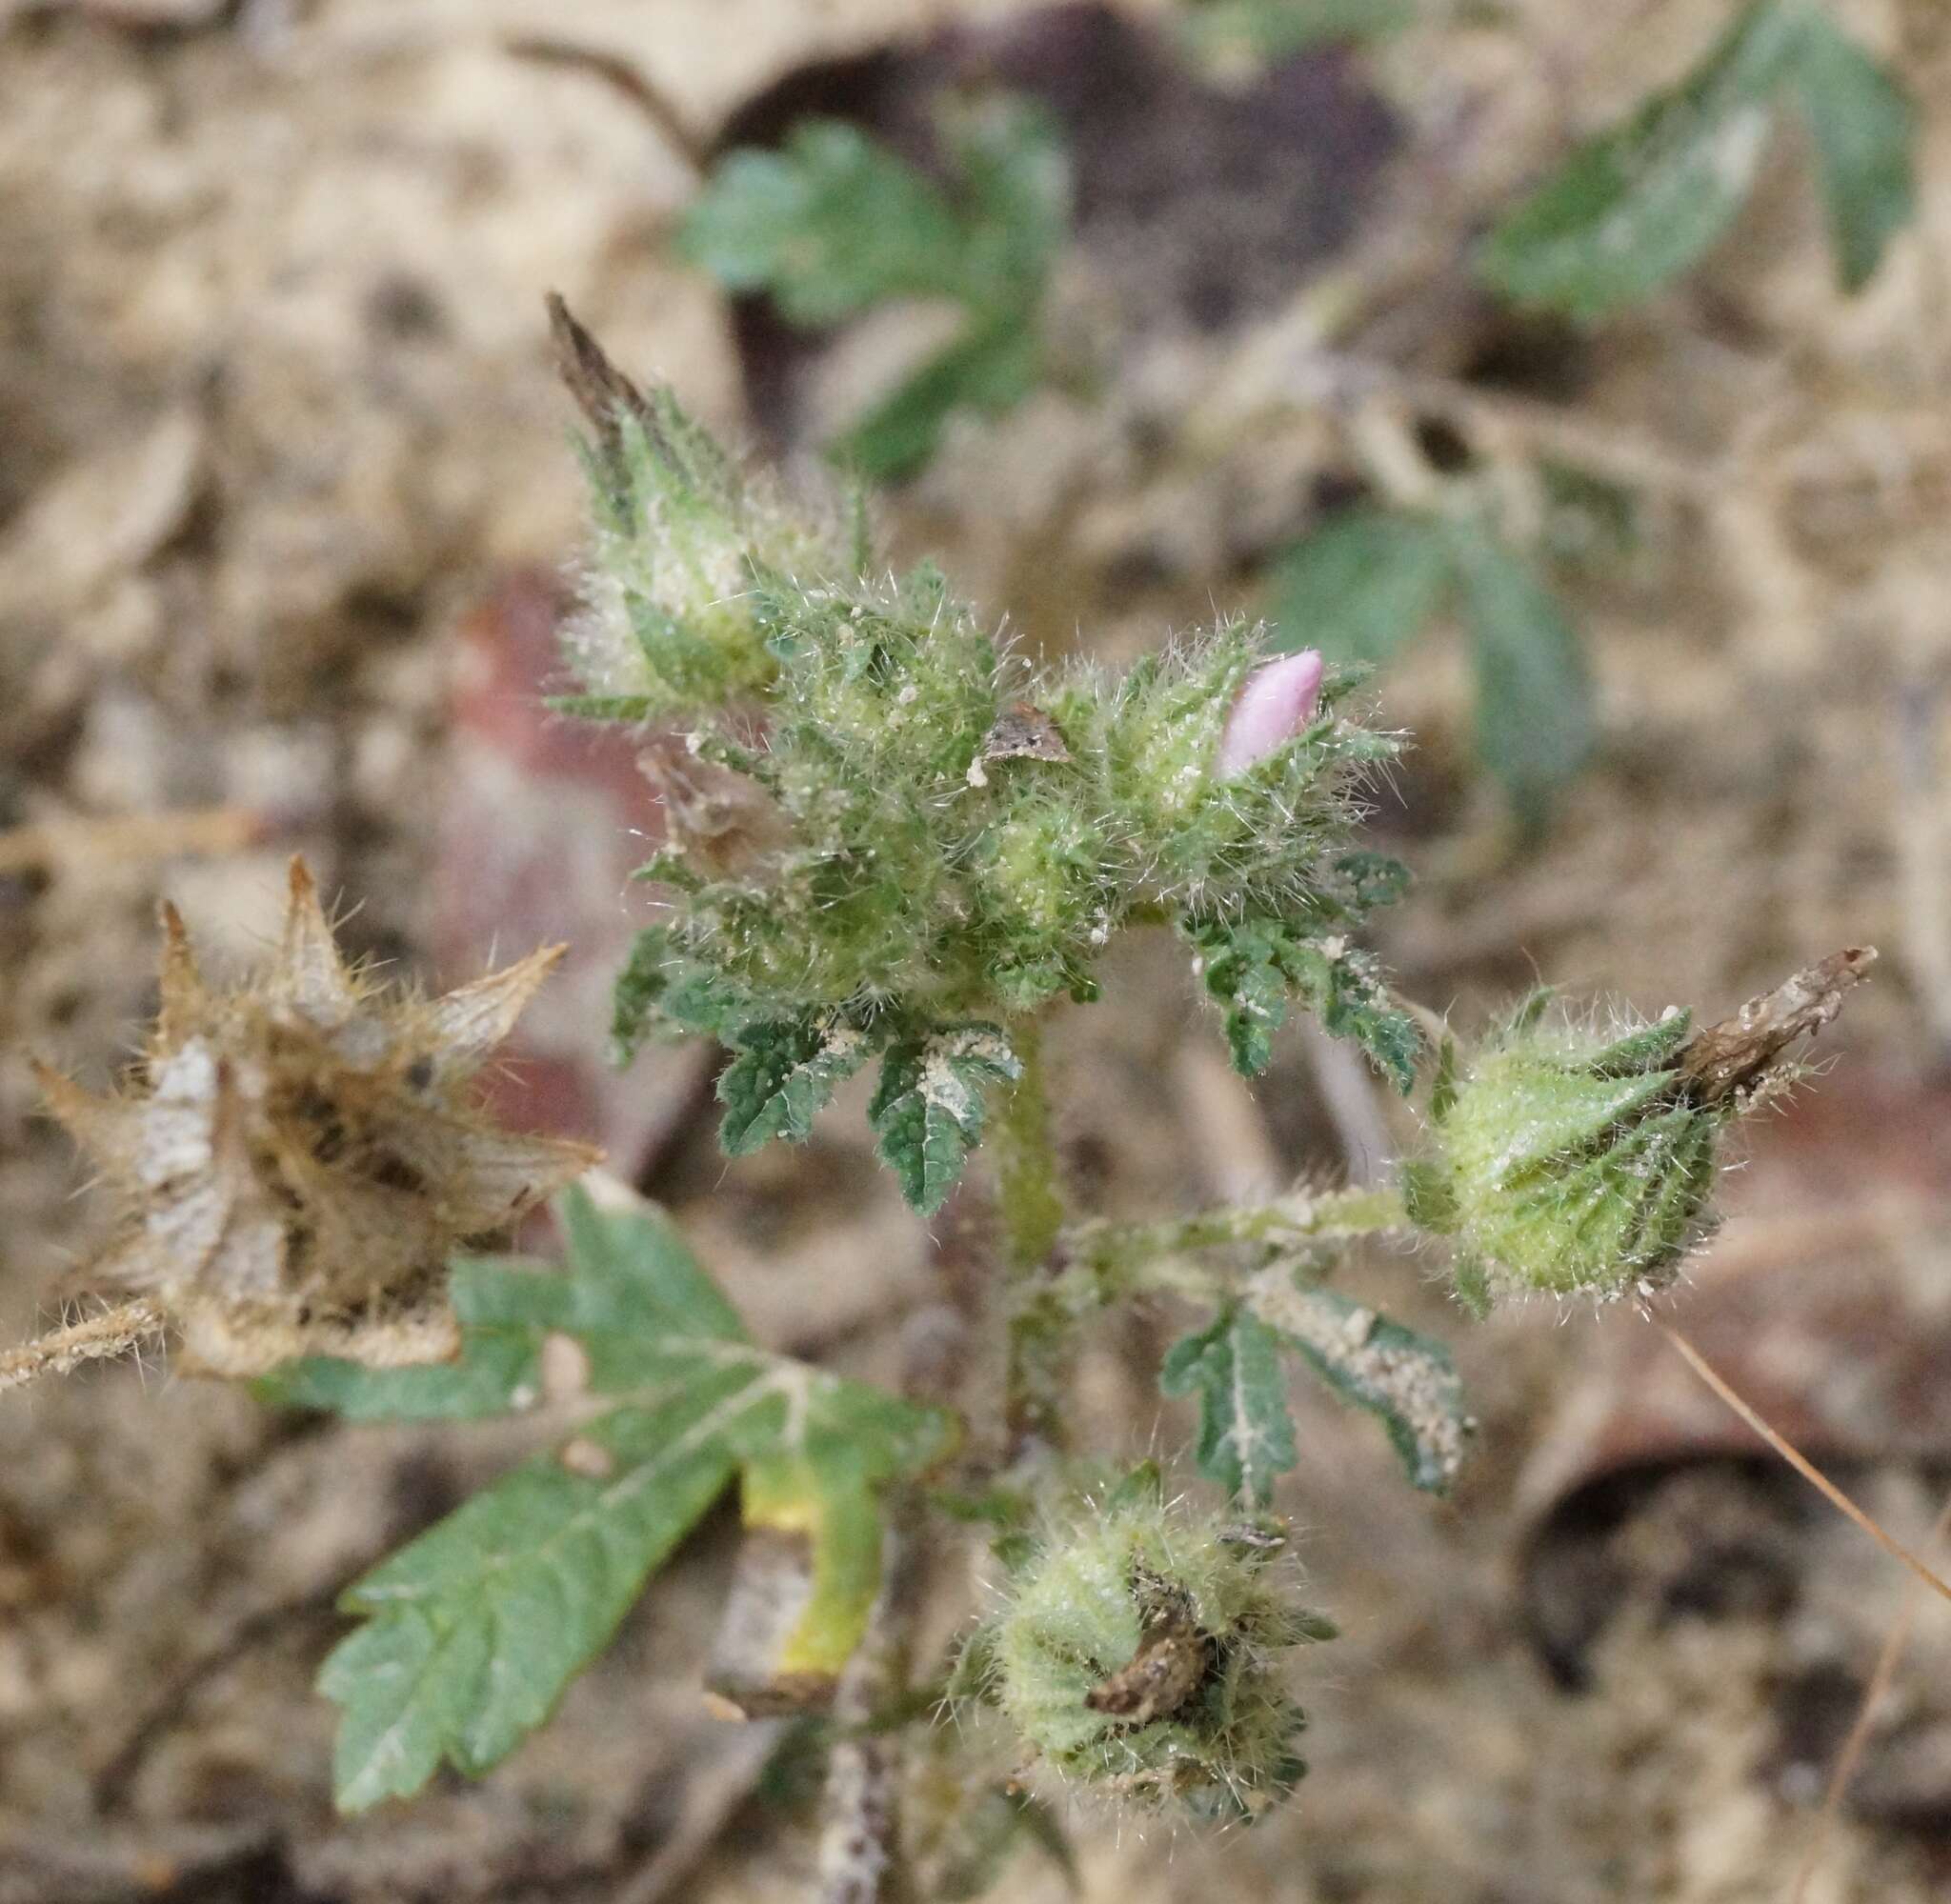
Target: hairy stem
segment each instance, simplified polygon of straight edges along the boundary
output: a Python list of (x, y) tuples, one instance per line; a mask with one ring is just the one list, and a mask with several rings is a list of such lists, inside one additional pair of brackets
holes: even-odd
[(895, 1904), (912, 1894), (899, 1849), (899, 1796), (902, 1735), (874, 1727), (875, 1716), (903, 1699), (922, 1571), (918, 1504), (912, 1491), (902, 1489), (889, 1498), (882, 1586), (865, 1638), (843, 1672), (834, 1706), (834, 1719), (843, 1730), (830, 1751), (817, 1857), (819, 1904)]
[(1225, 1279), (1185, 1260), (1202, 1250), (1246, 1244), (1284, 1248), (1349, 1239), (1409, 1226), (1399, 1193), (1390, 1185), (1372, 1185), (1317, 1193), (1298, 1191), (1265, 1204), (1219, 1208), (1148, 1224), (1095, 1220), (1073, 1226), (1060, 1240), (1065, 1268), (1051, 1289), (1066, 1314), (1074, 1316), (1143, 1293), (1174, 1293), (1205, 1297), (1223, 1288)]
[(164, 1328), (163, 1314), (148, 1300), (134, 1299), (95, 1316), (45, 1333), (0, 1356), (0, 1391), (21, 1386), (45, 1374), (66, 1374), (86, 1361), (113, 1357), (154, 1342)]
[(1063, 1402), (1072, 1358), (1071, 1315), (1052, 1293), (1062, 1265), (1058, 1245), (1066, 1213), (1059, 1185), (1039, 1025), (1028, 1019), (1012, 1028), (1012, 1044), (1023, 1068), (996, 1124), (997, 1202), (1002, 1229), (1007, 1314), (1005, 1428), (1009, 1456), (1014, 1459), (1039, 1448), (1057, 1449), (1064, 1443)]

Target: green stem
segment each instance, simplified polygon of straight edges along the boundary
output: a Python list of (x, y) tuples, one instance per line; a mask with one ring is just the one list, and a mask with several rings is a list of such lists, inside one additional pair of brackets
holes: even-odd
[(1027, 1017), (1012, 1027), (1010, 1043), (1021, 1065), (1021, 1074), (1010, 1092), (995, 1128), (998, 1210), (1004, 1233), (1005, 1257), (1014, 1280), (1041, 1267), (1056, 1247), (1066, 1214), (1058, 1180), (1042, 1048), (1041, 1025)]
[(1039, 1449), (1060, 1449), (1064, 1441), (1063, 1403), (1072, 1363), (1072, 1315), (1052, 1296), (1062, 1263), (1057, 1250), (1065, 1216), (1044, 1071), (1040, 1025), (1026, 1018), (1012, 1028), (1011, 1044), (1023, 1067), (996, 1125), (998, 1208), (1003, 1233), (1007, 1330), (1004, 1425), (1012, 1460)]
[(1248, 1244), (1291, 1249), (1406, 1228), (1409, 1220), (1399, 1193), (1391, 1186), (1357, 1186), (1334, 1192), (1297, 1193), (1263, 1205), (1217, 1209), (1153, 1223), (1119, 1223), (1097, 1219), (1074, 1226), (1059, 1239), (1066, 1268), (1046, 1293), (1073, 1318), (1140, 1293), (1173, 1293), (1206, 1297), (1224, 1288), (1227, 1280), (1185, 1259), (1205, 1249)]

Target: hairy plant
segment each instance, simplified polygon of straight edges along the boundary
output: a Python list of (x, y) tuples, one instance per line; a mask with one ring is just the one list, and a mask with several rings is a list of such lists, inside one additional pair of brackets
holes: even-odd
[[(136, 1081), (106, 1100), (49, 1075), (50, 1100), (125, 1199), (125, 1233), (101, 1273), (145, 1293), (139, 1325), (174, 1330), (204, 1372), (258, 1374), (266, 1400), (367, 1422), (537, 1414), (539, 1452), (352, 1585), (341, 1604), (361, 1622), (327, 1659), (319, 1685), (342, 1709), (335, 1784), (349, 1810), (416, 1792), (443, 1766), (484, 1774), (538, 1726), (713, 1501), (735, 1486), (747, 1535), (708, 1679), (738, 1712), (826, 1715), (834, 1812), (821, 1858), (834, 1895), (874, 1895), (899, 1859), (900, 1722), (946, 1702), (971, 1720), (959, 1771), (939, 1742), (914, 1756), (923, 1861), (962, 1896), (1019, 1835), (1049, 1843), (1052, 1813), (1024, 1791), (1196, 1818), (1251, 1818), (1301, 1776), (1294, 1659), (1331, 1633), (1291, 1559), (1276, 1494), (1298, 1458), (1287, 1384), (1299, 1372), (1377, 1418), (1414, 1487), (1443, 1492), (1467, 1457), (1472, 1422), (1448, 1350), (1329, 1285), (1361, 1238), (1433, 1239), (1473, 1311), (1505, 1295), (1655, 1301), (1708, 1230), (1725, 1131), (1792, 1074), (1791, 1045), (1829, 1021), (1874, 954), (1843, 952), (1703, 1032), (1682, 1011), (1601, 1031), (1538, 996), (1474, 1042), (1398, 997), (1358, 931), (1404, 874), (1358, 844), (1361, 783), (1400, 743), (1366, 721), (1354, 678), (1234, 622), (1124, 668), (1039, 663), (1010, 647), (930, 567), (895, 576), (876, 566), (858, 512), (808, 504), (742, 472), (664, 391), (629, 380), (558, 302), (555, 334), (585, 423), (593, 521), (566, 710), (685, 735), (683, 770), (666, 772), (667, 840), (643, 873), (662, 907), (617, 982), (614, 1036), (625, 1058), (653, 1034), (717, 1039), (726, 1152), (803, 1139), (844, 1079), (875, 1066), (865, 1115), (907, 1202), (932, 1215), (989, 1138), (998, 1238), (985, 1315), (1004, 1373), (998, 1420), (944, 1367), (895, 1396), (760, 1345), (668, 1220), (622, 1192), (561, 1197), (562, 1267), (482, 1254), (487, 1240), (591, 1161), (582, 1147), (501, 1133), (468, 1107), (467, 1082), (549, 967), (546, 952), (437, 1000), (381, 991), (342, 965), (302, 867), (276, 961), (231, 992), (206, 989), (170, 915), (161, 1013)], [(1075, 1212), (1058, 1170), (1040, 1027), (1051, 1012), (1097, 998), (1104, 950), (1120, 932), (1176, 932), (1238, 1070), (1258, 1072), (1295, 1009), (1357, 1045), (1391, 1088), (1423, 1095), (1423, 1134), (1396, 1181), (1131, 1223)], [(1157, 1372), (1162, 1392), (1196, 1403), (1195, 1496), (1120, 1453), (1076, 1449), (1070, 1374), (1092, 1317), (1163, 1295), (1197, 1313)], [(981, 1530), (992, 1604), (939, 1675), (908, 1686), (915, 1573), (952, 1526)], [(60, 1332), (0, 1364), (0, 1385), (104, 1352), (97, 1333)]]

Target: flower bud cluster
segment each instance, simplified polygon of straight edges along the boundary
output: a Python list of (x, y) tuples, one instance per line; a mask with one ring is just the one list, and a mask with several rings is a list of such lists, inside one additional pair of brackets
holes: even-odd
[(706, 1027), (839, 1012), (855, 1024), (1005, 1018), (1058, 995), (1094, 996), (1094, 965), (1112, 934), (1136, 917), (1201, 923), (1270, 916), (1304, 934), (1344, 927), (1355, 912), (1332, 870), (1354, 823), (1353, 787), (1396, 743), (1345, 718), (1317, 653), (1267, 658), (1263, 632), (1236, 623), (1116, 673), (1085, 664), (1038, 672), (1003, 649), (928, 568), (899, 579), (869, 574), (799, 517), (751, 489), (664, 391), (644, 396), (605, 366), (592, 469), (599, 502), (583, 616), (569, 648), (593, 711), (646, 720), (677, 714), (694, 724), (693, 753), (727, 781), (722, 809), (763, 800), (778, 823), (739, 828), (752, 850), (728, 863), (722, 830), (695, 839), (674, 809), (665, 853), (646, 872), (676, 893), (673, 918), (640, 953), (635, 981), (648, 1016)]

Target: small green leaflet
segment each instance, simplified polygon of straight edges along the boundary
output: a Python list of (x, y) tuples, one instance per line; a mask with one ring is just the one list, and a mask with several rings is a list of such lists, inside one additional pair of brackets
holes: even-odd
[(909, 1204), (925, 1216), (937, 1211), (958, 1180), (969, 1152), (979, 1142), (985, 1120), (984, 1091), (993, 1085), (1016, 1081), (1022, 1069), (999, 1027), (973, 1023), (897, 1039), (883, 1056), (877, 1088), (869, 1112), (882, 1160), (895, 1172)]
[[(613, 991), (611, 1052), (613, 1063), (628, 1064), (646, 1039), (659, 1032), (704, 1033), (734, 1044), (743, 1028), (762, 1021), (751, 993), (678, 948), (667, 927), (654, 926), (638, 932)], [(637, 876), (667, 879), (682, 871), (662, 854)]]
[(1447, 1349), (1330, 1290), (1298, 1282), (1291, 1264), (1276, 1263), (1257, 1273), (1245, 1290), (1244, 1308), (1341, 1397), (1379, 1416), (1413, 1485), (1427, 1492), (1445, 1493), (1461, 1465), (1475, 1425), (1465, 1410), (1461, 1387)]
[(324, 1662), (319, 1686), (344, 1709), (335, 1759), (336, 1799), (349, 1812), (418, 1790), (444, 1760), (473, 1775), (493, 1767), (548, 1716), (569, 1683), (600, 1650), (654, 1573), (737, 1473), (746, 1473), (748, 1504), (768, 1525), (790, 1526), (809, 1538), (815, 1593), (787, 1644), (796, 1664), (834, 1673), (863, 1632), (878, 1577), (881, 1533), (875, 1490), (937, 1463), (955, 1440), (955, 1419), (760, 1350), (668, 1222), (652, 1213), (602, 1212), (578, 1192), (560, 1204), (570, 1260), (567, 1275), (512, 1264), (464, 1263), (454, 1281), (464, 1352), (452, 1369), (373, 1372), (313, 1358), (263, 1385), (277, 1400), (336, 1408), (356, 1419), (426, 1418), (520, 1409), (540, 1398), (542, 1344), (553, 1333), (573, 1337), (587, 1357), (589, 1394), (607, 1400), (562, 1451), (533, 1457), (356, 1582), (341, 1604), (366, 1620)]
[(1591, 684), (1579, 636), (1556, 598), (1525, 562), (1489, 533), (1458, 524), (1452, 535), (1476, 678), (1477, 752), (1504, 789), (1521, 822), (1534, 828), (1542, 822), (1551, 798), (1581, 768), (1593, 746), (1595, 722)]
[(953, 116), (943, 137), (955, 173), (949, 190), (846, 121), (806, 120), (794, 127), (782, 150), (740, 150), (724, 159), (686, 217), (679, 242), (689, 257), (734, 291), (768, 293), (787, 322), (808, 329), (834, 325), (887, 301), (920, 298), (947, 299), (968, 313), (962, 332), (886, 395), (829, 447), (835, 460), (871, 482), (895, 481), (912, 473), (932, 457), (950, 416), (963, 409), (993, 417), (1021, 402), (1044, 373), (1038, 312), (1051, 265), (1069, 224), (1069, 170), (1050, 117), (1025, 101), (1003, 101)]
[(1294, 1467), (1297, 1458), (1280, 1356), (1282, 1339), (1248, 1309), (1233, 1308), (1221, 1312), (1207, 1328), (1180, 1339), (1168, 1351), (1160, 1369), (1160, 1387), (1167, 1395), (1199, 1394), (1200, 1422), (1195, 1455), (1200, 1472), (1253, 1507), (1265, 1507), (1271, 1500), (1275, 1475)]
[(1247, 1076), (1264, 1070), (1272, 1055), (1272, 1038), (1285, 1021), (1290, 992), (1297, 992), (1332, 1035), (1351, 1037), (1405, 1095), (1413, 1089), (1422, 1041), (1412, 1018), (1391, 1002), (1374, 955), (1352, 944), (1344, 933), (1304, 929), (1283, 920), (1262, 917), (1234, 923), (1205, 922), (1185, 929), (1197, 952), (1204, 988), (1224, 1007), (1224, 1025), (1235, 1068)]
[(1646, 101), (1628, 122), (1581, 145), (1560, 170), (1502, 219), (1479, 251), (1479, 268), (1491, 285), (1512, 298), (1593, 319), (1650, 295), (1696, 262), (1726, 230), (1756, 178), (1784, 86), (1793, 88), (1812, 126), (1842, 285), (1857, 290), (1874, 269), (1889, 232), (1912, 214), (1915, 116), (1898, 86), (1807, 0), (1753, 0), (1721, 40), (1679, 85)]
[(781, 151), (744, 148), (727, 154), (685, 216), (678, 239), (683, 253), (734, 291), (767, 291), (789, 323), (808, 328), (835, 324), (885, 298), (959, 294), (962, 287), (964, 237), (955, 212), (933, 182), (849, 122), (815, 119), (794, 125)]
[(1551, 796), (1575, 773), (1590, 752), (1594, 724), (1591, 689), (1579, 638), (1561, 606), (1532, 567), (1482, 524), (1411, 511), (1363, 509), (1339, 516), (1292, 550), (1276, 571), (1274, 610), (1284, 631), (1282, 647), (1317, 646), (1334, 661), (1384, 664), (1459, 594), (1477, 682), (1477, 752), (1528, 826), (1538, 824)]
[(1793, 84), (1797, 99), (1811, 132), (1840, 285), (1847, 292), (1859, 291), (1874, 274), (1889, 238), (1915, 217), (1917, 191), (1914, 158), (1919, 133), (1918, 108), (1892, 77), (1817, 9), (1805, 17)]
[(1437, 614), (1448, 591), (1454, 568), (1445, 525), (1438, 518), (1405, 511), (1359, 507), (1340, 512), (1287, 552), (1274, 570), (1274, 615), (1282, 632), (1277, 646), (1283, 651), (1317, 648), (1330, 663), (1383, 664)]
[(826, 1104), (837, 1085), (860, 1068), (874, 1048), (865, 1032), (829, 1014), (797, 1019), (759, 1020), (741, 1027), (729, 1040), (735, 1054), (718, 1079), (717, 1095), (726, 1108), (719, 1134), (727, 1154), (742, 1156), (776, 1137), (799, 1143), (810, 1136), (814, 1115)]
[(1043, 346), (1035, 324), (1011, 311), (992, 322), (975, 325), (918, 369), (839, 436), (829, 451), (835, 462), (871, 484), (897, 481), (922, 468), (934, 456), (952, 414), (965, 409), (987, 417), (1001, 416), (1028, 396), (1043, 376)]

